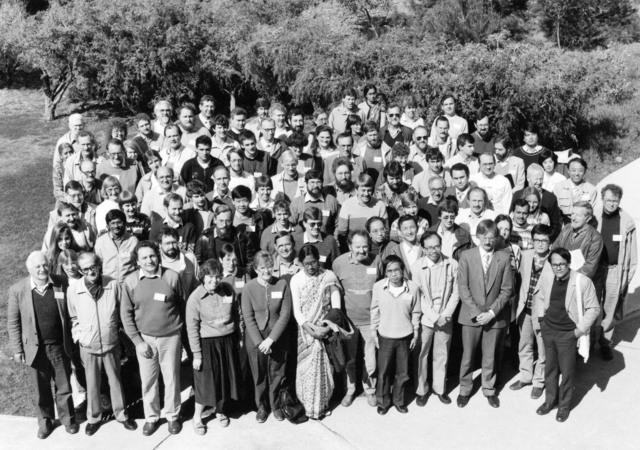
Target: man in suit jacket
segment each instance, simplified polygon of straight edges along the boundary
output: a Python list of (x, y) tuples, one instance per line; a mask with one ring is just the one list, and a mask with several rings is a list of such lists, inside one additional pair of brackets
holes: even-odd
[(398, 219), (398, 227), (400, 236), (402, 240), (399, 244), (393, 243), (386, 248), (383, 257), (383, 259), (390, 255), (395, 255), (401, 258), (404, 264), (403, 277), (410, 280), (412, 279), (412, 269), (417, 261), (427, 255), (423, 247), (420, 245), (418, 233), (418, 224), (415, 216), (404, 215)]
[[(37, 436), (41, 439), (48, 437), (53, 430), (53, 423), (57, 409), (60, 421), (68, 433), (75, 434), (79, 429), (75, 416), (70, 379), (71, 371), (72, 341), (70, 330), (66, 296), (67, 282), (63, 277), (49, 274), (50, 263), (45, 253), (37, 251), (31, 253), (27, 259), (26, 264), (30, 276), (23, 279), (12, 286), (9, 291), (8, 312), (8, 333), (15, 361), (26, 364), (31, 367), (31, 379), (37, 394), (37, 416), (39, 427)], [(55, 408), (51, 388), (52, 378), (55, 385)]]
[(468, 403), (473, 385), (473, 365), (478, 344), (482, 339), (482, 389), (490, 405), (496, 409), (500, 405), (495, 388), (497, 375), (496, 368), (498, 364), (496, 360), (505, 330), (510, 321), (511, 310), (508, 306), (513, 293), (513, 276), (509, 253), (494, 250), (498, 229), (492, 220), (483, 220), (478, 224), (476, 234), (480, 243), (478, 247), (463, 252), (460, 258), (458, 278), (459, 282), (459, 294), (462, 304), (458, 320), (462, 327), (463, 353), (460, 371), (460, 392), (457, 401), (458, 407), (464, 407)]

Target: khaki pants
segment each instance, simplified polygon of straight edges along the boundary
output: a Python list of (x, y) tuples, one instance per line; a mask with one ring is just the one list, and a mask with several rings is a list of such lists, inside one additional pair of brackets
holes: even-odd
[(417, 395), (425, 395), (429, 393), (428, 374), (428, 362), (432, 344), (433, 348), (432, 357), (433, 361), (432, 388), (435, 393), (441, 395), (446, 394), (446, 376), (448, 360), (448, 356), (451, 342), (453, 323), (449, 322), (442, 327), (436, 325), (433, 327), (422, 326), (421, 339), (421, 347), (419, 357), (419, 371), (418, 378)]
[[(518, 350), (519, 361), (520, 381), (524, 383), (532, 383), (535, 388), (544, 388), (545, 360), (545, 348), (540, 329), (539, 327), (534, 327), (533, 320), (531, 315), (523, 312), (518, 319), (518, 324), (520, 335)], [(537, 347), (538, 353), (538, 359), (534, 361), (534, 347)]]
[(81, 347), (80, 354), (84, 366), (87, 383), (87, 421), (92, 424), (99, 423), (102, 419), (101, 392), (102, 371), (103, 367), (107, 376), (110, 389), (110, 397), (114, 415), (117, 421), (122, 422), (128, 419), (126, 410), (123, 390), (121, 380), (121, 371), (119, 346), (116, 346), (110, 351), (100, 354), (94, 354)]
[[(362, 379), (364, 391), (368, 395), (374, 395), (376, 392), (376, 380), (374, 376), (376, 369), (376, 350), (374, 336), (369, 325), (354, 325), (355, 332), (351, 339), (347, 340), (347, 347), (350, 358), (346, 365), (347, 383), (347, 395), (355, 395), (357, 381), (356, 377), (357, 371), (358, 357), (364, 358), (364, 367), (362, 373)], [(360, 348), (363, 348), (362, 353)]]

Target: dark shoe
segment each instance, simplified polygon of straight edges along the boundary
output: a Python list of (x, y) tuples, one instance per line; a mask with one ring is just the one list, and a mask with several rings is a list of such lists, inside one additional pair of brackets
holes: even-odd
[(490, 406), (494, 408), (499, 408), (500, 406), (500, 402), (498, 396), (494, 395), (490, 395), (492, 396), (487, 396), (487, 399)]
[(155, 433), (159, 426), (159, 424), (156, 420), (156, 422), (146, 422), (143, 428), (143, 435), (146, 436), (150, 436)]
[(395, 405), (395, 408), (399, 413), (404, 414), (408, 413), (408, 409), (406, 406), (402, 405)]
[(457, 398), (457, 403), (458, 407), (463, 408), (468, 404), (470, 397), (470, 396), (459, 395)]
[(570, 409), (566, 407), (561, 407), (563, 408), (559, 408), (556, 416), (556, 420), (559, 422), (564, 422), (568, 419), (570, 411)]
[(257, 412), (256, 417), (256, 419), (258, 423), (262, 423), (266, 422), (268, 416), (268, 412), (262, 407), (260, 407)]
[(425, 406), (427, 402), (428, 396), (427, 394), (423, 395), (418, 395), (416, 398), (416, 405), (420, 407), (424, 407)]
[(132, 419), (128, 419), (120, 423), (124, 426), (124, 428), (130, 431), (136, 430), (138, 427), (136, 422)]
[(525, 383), (519, 380), (510, 385), (510, 389), (515, 391), (520, 390), (526, 386), (531, 385), (531, 383)]
[(75, 423), (69, 423), (71, 424), (65, 426), (65, 429), (67, 433), (72, 434), (77, 434), (79, 430), (79, 426), (78, 424), (74, 422)]
[(169, 421), (168, 424), (168, 430), (170, 434), (175, 435), (179, 434), (182, 429), (182, 425), (180, 421), (176, 419), (177, 420)]
[(542, 395), (544, 391), (544, 388), (542, 387), (533, 387), (531, 393), (531, 398), (534, 399), (539, 399)]
[(446, 394), (436, 394), (440, 401), (444, 404), (451, 404), (452, 401), (450, 397), (445, 393)]
[(100, 422), (96, 423), (87, 423), (85, 430), (85, 432), (87, 436), (91, 436), (94, 435), (96, 431), (100, 428)]
[(283, 409), (277, 409), (273, 411), (273, 417), (278, 421), (283, 421), (285, 418), (285, 416), (282, 410)]
[(613, 354), (612, 350), (610, 346), (601, 346), (600, 349), (601, 356), (604, 360), (609, 361), (613, 359)]
[(347, 407), (351, 406), (354, 400), (354, 396), (349, 394), (348, 394), (342, 399), (341, 404), (341, 406), (346, 407)]
[(37, 434), (38, 439), (46, 439), (52, 432), (54, 428), (50, 421), (46, 419), (45, 426), (38, 429), (38, 433)]
[(557, 405), (544, 402), (535, 412), (539, 415), (546, 415), (550, 413), (553, 409), (557, 407)]
[(386, 415), (389, 410), (388, 406), (387, 408), (380, 406), (378, 406), (377, 409), (377, 413), (380, 415)]

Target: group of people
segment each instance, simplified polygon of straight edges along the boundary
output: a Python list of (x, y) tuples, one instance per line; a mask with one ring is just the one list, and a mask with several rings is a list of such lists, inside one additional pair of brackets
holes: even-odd
[(368, 404), (383, 416), (392, 407), (406, 414), (409, 390), (415, 391), (417, 407), (424, 407), (431, 394), (448, 405), (447, 366), (459, 353), (459, 408), (470, 401), (477, 350), (482, 351), (482, 391), (491, 406), (498, 408), (502, 357), (506, 347), (518, 352), (519, 378), (509, 387), (515, 391), (530, 386), (533, 399), (546, 395), (537, 413), (543, 415), (557, 408), (557, 421), (568, 419), (574, 385), (577, 346), (585, 357), (597, 341), (603, 359), (613, 359), (612, 337), (636, 263), (635, 224), (619, 206), (623, 189), (610, 183), (599, 192), (585, 180), (586, 162), (578, 156), (559, 155), (539, 144), (536, 124), (526, 124), (522, 146), (493, 133), (488, 113), (479, 109), (471, 125), (457, 114), (453, 95), (442, 97), (442, 112), (429, 128), (411, 96), (391, 104), (371, 85), (366, 85), (360, 105), (355, 90), (346, 90), (337, 108), (313, 113), (314, 130), (307, 132), (303, 111), (259, 98), (254, 118), (238, 107), (227, 116), (216, 114), (214, 97), (204, 96), (198, 106), (185, 102), (175, 110), (169, 101), (156, 102), (153, 121), (146, 113), (133, 118), (134, 134), (125, 122), (111, 121), (105, 142), (98, 142), (79, 113), (69, 116), (69, 132), (58, 140), (53, 159), (54, 208), (50, 213), (41, 251), (32, 252), (25, 263), (30, 275), (11, 287), (8, 306), (8, 329), (15, 360), (30, 365), (37, 402), (39, 439), (53, 431), (56, 410), (68, 433), (78, 433), (70, 379), (75, 378), (86, 399), (87, 435), (96, 433), (108, 408), (128, 431), (138, 428), (127, 411), (121, 376), (122, 359), (138, 364), (145, 421), (143, 435), (156, 432), (161, 414), (160, 375), (164, 384), (164, 412), (170, 434), (181, 432), (180, 364), (189, 363), (193, 368), (194, 431), (202, 436), (207, 430), (202, 414), (209, 406), (222, 426), (230, 425), (229, 410), (244, 402), (255, 408), (257, 422), (287, 417), (285, 403), (298, 400), (311, 420), (331, 414), (330, 399), (341, 391), (340, 405), (349, 408), (362, 388)]

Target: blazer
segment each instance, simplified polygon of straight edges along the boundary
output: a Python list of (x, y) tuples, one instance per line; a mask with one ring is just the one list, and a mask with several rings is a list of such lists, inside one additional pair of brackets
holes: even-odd
[[(531, 279), (531, 272), (535, 253), (534, 249), (522, 251), (519, 271), (521, 279), (521, 283), (519, 291), (519, 297), (515, 314), (512, 320), (520, 316), (526, 306), (527, 295), (529, 291)], [(553, 273), (549, 261), (547, 260), (538, 279), (538, 285), (543, 277), (543, 274), (553, 275)], [(534, 328), (537, 325), (534, 320)]]
[[(387, 256), (391, 255), (395, 255), (401, 258), (404, 263), (404, 268), (403, 275), (405, 279), (413, 280), (412, 269), (416, 266), (409, 267), (407, 260), (406, 254), (402, 246), (402, 243), (398, 244), (392, 241), (385, 250), (384, 255), (380, 258), (383, 259)], [(426, 252), (423, 247), (418, 244), (419, 248), (418, 258), (417, 256), (416, 262), (420, 260), (421, 258), (426, 257)]]
[(495, 314), (495, 318), (485, 326), (492, 328), (503, 328), (507, 326), (510, 320), (511, 310), (508, 306), (513, 293), (513, 271), (510, 259), (510, 255), (502, 251), (495, 251), (488, 269), (486, 280), (483, 272), (480, 249), (476, 247), (463, 252), (460, 257), (458, 277), (459, 287), (459, 293), (462, 304), (458, 320), (461, 325), (472, 326), (482, 326), (470, 320), (481, 313), (491, 310)]
[(242, 290), (241, 307), (246, 329), (246, 333), (256, 347), (264, 340), (261, 333), (268, 325), (271, 331), (268, 337), (277, 342), (282, 336), (286, 341), (286, 335), (283, 335), (290, 317), (292, 308), (291, 291), (288, 284), (283, 280), (272, 277), (268, 286), (264, 287), (255, 279), (246, 283)]
[[(599, 265), (600, 259), (604, 244), (601, 235), (597, 232), (595, 228), (588, 224), (585, 224), (586, 229), (585, 236), (581, 242), (580, 249), (586, 263), (578, 270), (588, 277), (593, 278)], [(552, 244), (551, 249), (563, 247), (569, 250), (571, 246), (571, 238), (573, 230), (570, 224), (565, 225), (557, 239)]]
[[(578, 272), (571, 270), (565, 301), (565, 307), (570, 318), (576, 324), (576, 328), (580, 331), (581, 335), (589, 334), (590, 328), (598, 317), (600, 310), (595, 288), (593, 282), (585, 276), (581, 276), (581, 280), (579, 288), (582, 292), (583, 312), (583, 316), (582, 320), (578, 320), (577, 298), (576, 293)], [(534, 294), (532, 313), (537, 322), (543, 319), (550, 304), (550, 297), (555, 275), (548, 271), (541, 275), (537, 290)]]
[[(7, 325), (10, 343), (14, 354), (24, 353), (26, 364), (32, 365), (38, 350), (39, 343), (30, 281), (30, 277), (26, 277), (10, 287), (7, 311)], [(65, 278), (51, 273), (50, 277), (53, 282), (53, 286), (63, 327), (63, 346), (67, 355), (71, 358), (72, 352), (72, 340), (69, 321), (66, 292), (68, 285)]]
[(431, 294), (431, 269), (428, 264), (425, 257), (418, 260), (411, 268), (413, 279), (420, 287), (422, 293), (421, 300), (421, 304), (422, 316), (421, 323), (428, 327), (433, 327), (441, 316), (448, 318), (452, 317), (460, 301), (458, 291), (458, 263), (453, 259), (442, 256), (442, 261), (444, 265), (445, 277), (445, 284), (442, 295), (442, 301), (440, 306), (436, 311)]

